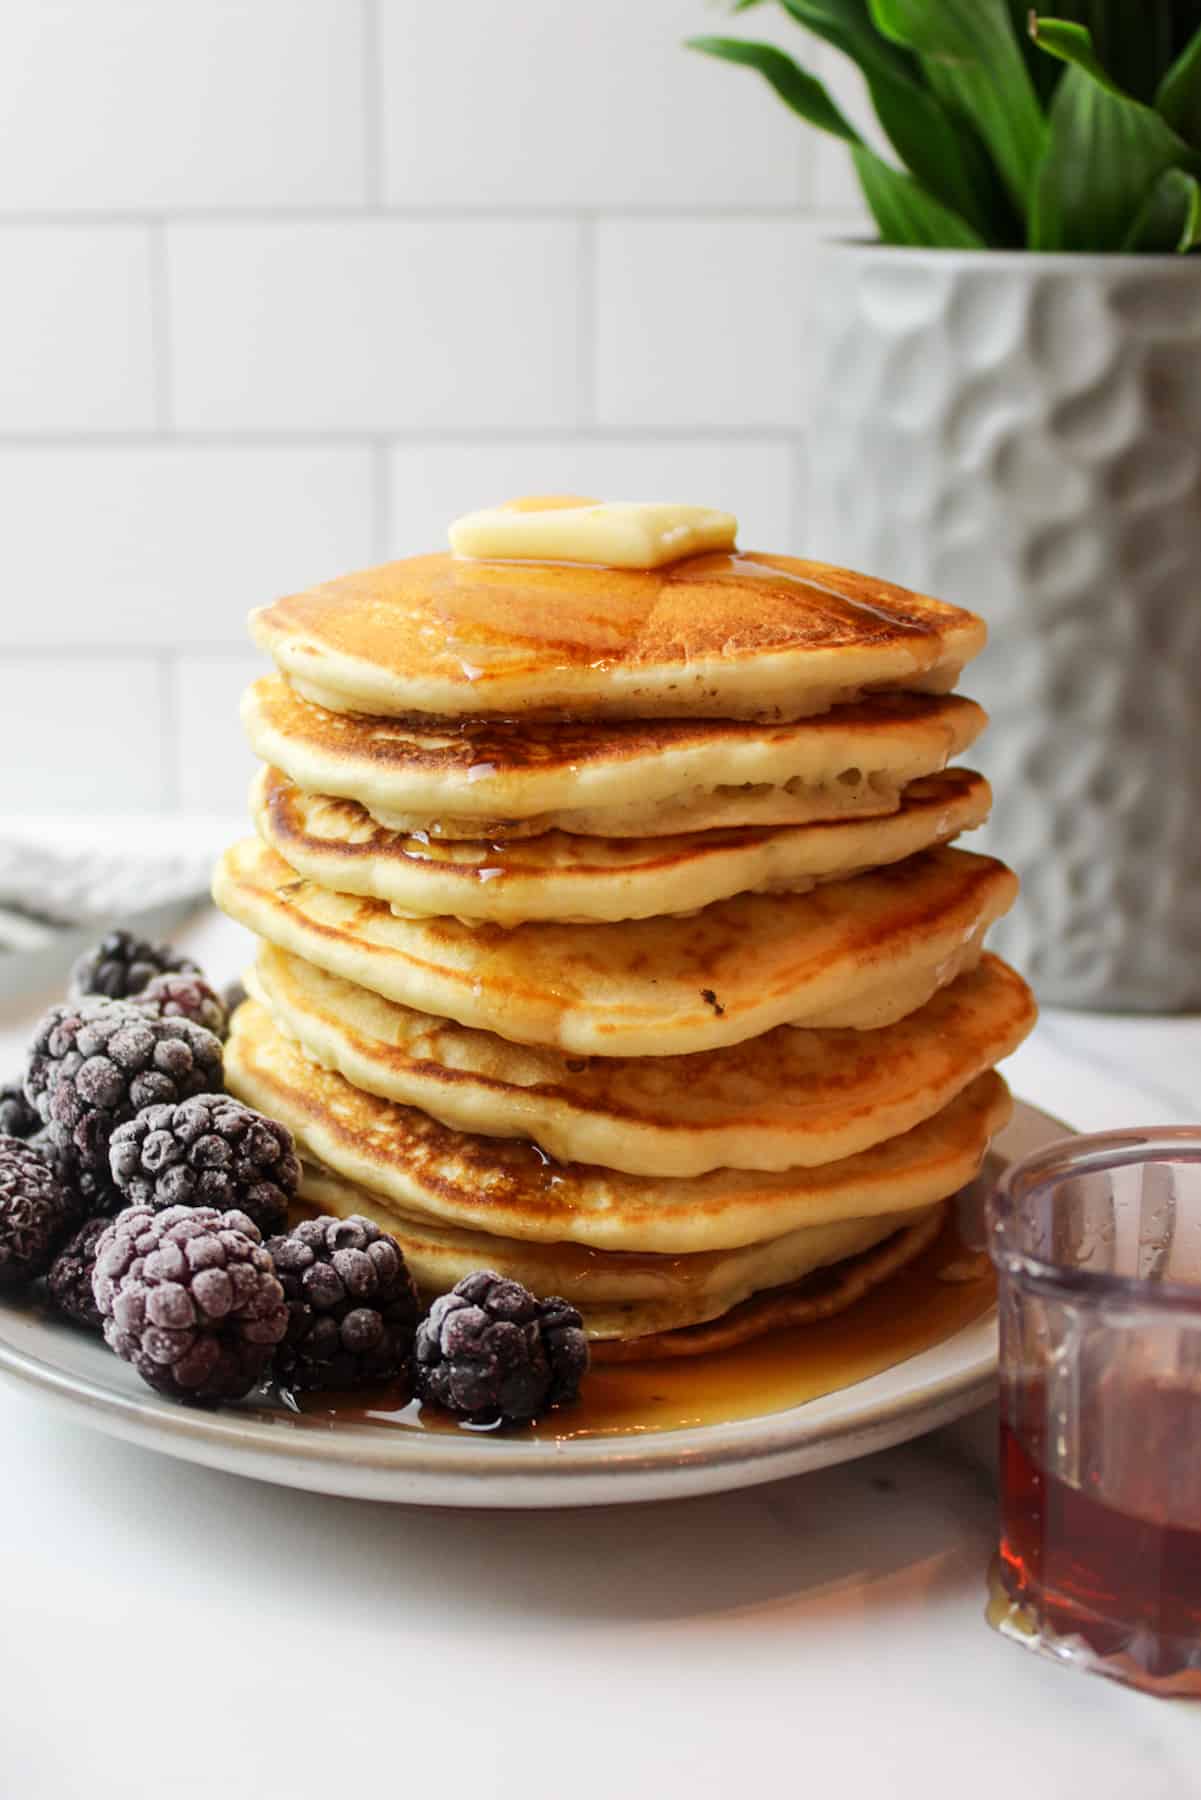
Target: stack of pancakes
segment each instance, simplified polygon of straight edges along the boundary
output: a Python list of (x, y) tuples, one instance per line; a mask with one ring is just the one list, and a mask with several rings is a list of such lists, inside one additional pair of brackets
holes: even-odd
[(422, 556), (330, 583), (258, 611), (251, 628), (279, 669), (248, 690), (243, 718), (263, 768), (251, 801), (258, 835), (229, 850), (216, 874), (216, 900), (262, 944), (226, 1053), (230, 1090), (293, 1129), (306, 1165), (306, 1197), (325, 1211), (367, 1213), (397, 1237), (427, 1294), (484, 1265), (573, 1300), (602, 1355), (660, 1355), (704, 1350), (841, 1307), (915, 1256), (940, 1229), (946, 1199), (972, 1177), (1011, 1104), (994, 1066), (1031, 1028), (1034, 1003), (1020, 978), (981, 947), (986, 927), (1013, 903), (1017, 881), (1001, 863), (947, 845), (987, 816), (988, 784), (946, 764), (980, 733), (984, 713), (949, 690), (985, 634), (973, 615), (865, 577), (784, 557), (707, 553), (651, 570)]

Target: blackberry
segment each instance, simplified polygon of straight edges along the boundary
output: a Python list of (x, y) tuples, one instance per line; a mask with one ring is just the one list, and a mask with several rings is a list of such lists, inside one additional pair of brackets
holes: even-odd
[(90, 1217), (59, 1252), (48, 1273), (47, 1286), (50, 1299), (59, 1312), (96, 1333), (102, 1330), (103, 1322), (93, 1294), (93, 1276), (98, 1242), (113, 1221), (108, 1216)]
[(61, 1183), (74, 1198), (79, 1216), (86, 1217), (106, 1207), (112, 1210), (120, 1201), (107, 1170), (100, 1176), (80, 1168), (78, 1160), (70, 1149), (64, 1151), (59, 1148), (49, 1127), (44, 1126), (26, 1141), (49, 1165)]
[(153, 977), (132, 1002), (159, 1017), (169, 1018), (186, 1017), (224, 1040), (228, 1033), (229, 1013), (224, 1001), (200, 973), (171, 972)]
[(94, 997), (53, 1007), (38, 1025), (31, 1050), (24, 1091), (48, 1129), (55, 1166), (61, 1178), (75, 1185), (88, 1212), (114, 1211), (122, 1203), (110, 1175), (108, 1156), (112, 1130), (147, 1105), (181, 1101), (197, 1093), (219, 1090), (223, 1082), (221, 1044), (210, 1032), (186, 1019), (155, 1018), (132, 1004)]
[(177, 1207), (160, 1212), (131, 1206), (113, 1219), (98, 1243), (92, 1288), (108, 1345), (159, 1392), (178, 1399), (207, 1403), (243, 1397), (259, 1382), (288, 1324), (288, 1309), (270, 1257), (253, 1222), (239, 1211)]
[(41, 1122), (37, 1113), (26, 1099), (21, 1081), (0, 1085), (0, 1135), (29, 1140), (39, 1129)]
[(436, 1403), (473, 1423), (528, 1422), (546, 1409), (575, 1399), (590, 1361), (580, 1313), (562, 1298), (538, 1299), (520, 1284), (485, 1269), (471, 1274), (435, 1302), (417, 1332), (415, 1351), (415, 1386), (420, 1398)]
[(225, 985), (221, 991), (221, 998), (230, 1017), (248, 997), (247, 991), (241, 979), (235, 979)]
[(15, 1137), (0, 1136), (0, 1292), (27, 1285), (47, 1271), (56, 1252), (78, 1218), (77, 1204), (50, 1166), (31, 1146)]
[(274, 1237), (267, 1243), (288, 1302), (289, 1326), (276, 1358), (276, 1374), (282, 1385), (297, 1391), (348, 1389), (390, 1380), (410, 1367), (419, 1308), (416, 1290), (398, 1243), (366, 1218), (354, 1214), (346, 1219), (326, 1215), (300, 1224), (288, 1235)]
[(154, 1208), (203, 1205), (246, 1213), (264, 1236), (287, 1229), (289, 1207), (297, 1195), (301, 1172), (290, 1131), (225, 1094), (202, 1094), (176, 1104), (149, 1105), (112, 1133), (109, 1157), (111, 1176), (128, 1204)]
[(126, 930), (114, 930), (79, 958), (72, 969), (68, 991), (70, 997), (75, 999), (90, 995), (121, 999), (140, 993), (155, 976), (167, 972), (201, 973), (197, 964), (165, 943), (155, 944), (136, 938)]

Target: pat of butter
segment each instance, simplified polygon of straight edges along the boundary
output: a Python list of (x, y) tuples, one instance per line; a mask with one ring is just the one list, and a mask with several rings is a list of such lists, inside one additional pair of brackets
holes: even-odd
[(476, 558), (573, 562), (648, 570), (705, 551), (730, 550), (735, 544), (738, 523), (732, 515), (706, 507), (656, 502), (603, 502), (578, 496), (546, 496), (518, 500), (463, 516), (449, 528), (450, 547), (456, 555)]

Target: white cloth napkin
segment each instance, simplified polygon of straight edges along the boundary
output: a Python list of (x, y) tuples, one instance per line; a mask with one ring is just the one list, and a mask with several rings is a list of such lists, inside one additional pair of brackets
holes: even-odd
[(0, 953), (27, 953), (48, 947), (63, 932), (99, 927), (161, 907), (196, 901), (207, 892), (213, 860), (212, 839), (204, 832), (193, 843), (173, 832), (160, 834), (153, 820), (144, 820), (138, 830), (111, 836), (106, 844), (65, 834), (56, 838), (35, 827), (6, 823), (0, 827)]

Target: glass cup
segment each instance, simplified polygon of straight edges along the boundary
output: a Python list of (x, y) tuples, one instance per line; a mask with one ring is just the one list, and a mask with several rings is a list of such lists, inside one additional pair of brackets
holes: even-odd
[(1201, 1697), (1201, 1129), (1172, 1128), (1075, 1137), (1052, 1144), (1010, 1168), (989, 1204), (990, 1248), (1000, 1279), (1001, 1546), (994, 1567), (989, 1618), (1001, 1631), (1059, 1660), (1159, 1693)]

